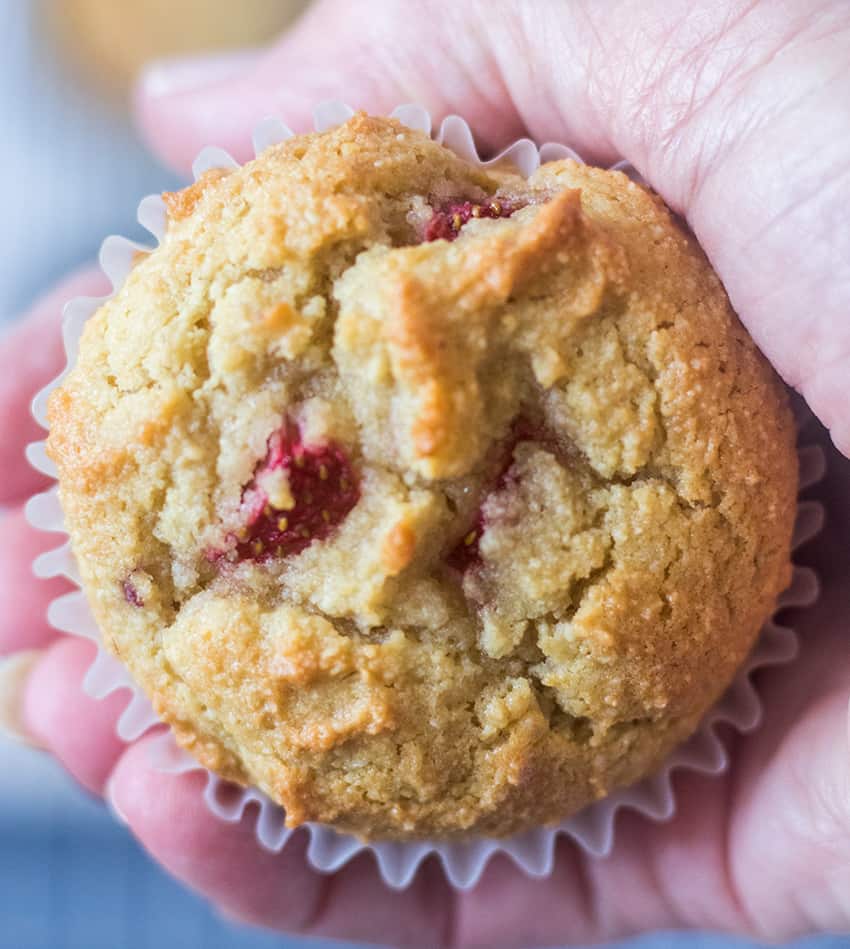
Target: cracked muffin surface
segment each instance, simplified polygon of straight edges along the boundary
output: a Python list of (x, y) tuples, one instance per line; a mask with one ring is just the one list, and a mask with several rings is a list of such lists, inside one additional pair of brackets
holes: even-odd
[(289, 826), (318, 820), (372, 839), (508, 834), (558, 819), (653, 770), (690, 733), (729, 683), (787, 582), (797, 480), (794, 427), (782, 388), (733, 313), (704, 255), (656, 197), (621, 174), (563, 161), (545, 164), (525, 180), (507, 166), (479, 168), (395, 121), (359, 115), (329, 132), (294, 137), (236, 171), (212, 171), (166, 201), (170, 223), (161, 246), (136, 263), (125, 284), (86, 324), (76, 366), (50, 399), (48, 451), (59, 468), (60, 495), (84, 587), (108, 647), (124, 661), (181, 742), (203, 765), (235, 781), (258, 786), (285, 807)]

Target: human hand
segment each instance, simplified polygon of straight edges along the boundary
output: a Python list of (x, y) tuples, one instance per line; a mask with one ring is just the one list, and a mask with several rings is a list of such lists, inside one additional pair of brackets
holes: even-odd
[[(850, 229), (846, 219), (850, 182), (850, 10), (840, 2), (689, 3), (684, 0), (592, 2), (371, 3), (366, 23), (362, 5), (325, 1), (269, 52), (208, 67), (157, 67), (139, 87), (138, 113), (155, 151), (184, 168), (203, 144), (221, 144), (245, 159), (254, 122), (273, 112), (297, 128), (306, 127), (312, 103), (335, 96), (377, 113), (405, 101), (421, 101), (437, 116), (454, 110), (465, 116), (491, 149), (520, 136), (568, 142), (588, 159), (604, 164), (625, 156), (692, 226), (722, 279), (744, 323), (783, 377), (802, 393), (845, 455), (850, 452)], [(466, 894), (453, 893), (433, 864), (403, 894), (385, 890), (369, 857), (359, 858), (331, 878), (309, 870), (299, 835), (277, 857), (258, 849), (250, 822), (222, 824), (198, 806), (202, 777), (151, 774), (144, 738), (127, 748), (113, 736), (122, 698), (95, 703), (79, 690), (93, 647), (54, 634), (43, 619), (46, 603), (61, 591), (61, 581), (37, 582), (27, 572), (30, 558), (52, 543), (26, 526), (19, 507), (6, 517), (0, 567), (0, 651), (43, 648), (28, 677), (22, 704), (25, 727), (89, 789), (109, 794), (138, 837), (164, 865), (231, 915), (277, 929), (404, 945), (531, 945), (602, 940), (656, 928), (722, 929), (762, 939), (785, 939), (814, 929), (850, 929), (850, 662), (845, 659), (850, 622), (850, 463), (831, 450), (829, 475), (818, 492), (829, 508), (829, 525), (808, 556), (824, 582), (818, 606), (791, 618), (802, 635), (801, 657), (792, 667), (759, 675), (767, 719), (755, 737), (730, 739), (733, 765), (722, 778), (677, 777), (677, 816), (662, 826), (632, 815), (620, 815), (613, 855), (592, 860), (566, 841), (559, 844), (555, 873), (545, 881), (529, 881), (505, 859), (493, 860), (478, 887)], [(60, 298), (95, 289), (88, 275), (47, 302), (3, 344), (0, 356), (0, 467), (8, 473), (0, 499), (18, 505), (39, 483), (20, 460), (24, 444), (40, 435), (26, 419), (29, 396), (59, 368), (58, 334), (50, 335)]]

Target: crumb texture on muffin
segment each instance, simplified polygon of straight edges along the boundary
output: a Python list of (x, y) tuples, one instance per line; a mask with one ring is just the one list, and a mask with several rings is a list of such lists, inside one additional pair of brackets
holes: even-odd
[(393, 120), (358, 115), (331, 132), (294, 137), (236, 171), (211, 173), (168, 201), (168, 234), (85, 327), (77, 365), (51, 399), (49, 449), (60, 471), (60, 493), (84, 586), (108, 645), (128, 666), (180, 740), (205, 765), (238, 782), (256, 784), (285, 806), (289, 824), (319, 820), (370, 838), (508, 834), (562, 817), (655, 768), (723, 692), (787, 581), (797, 478), (793, 424), (780, 386), (731, 310), (724, 291), (693, 239), (679, 228), (660, 200), (622, 175), (563, 161), (545, 164), (526, 181), (508, 168), (477, 168)]

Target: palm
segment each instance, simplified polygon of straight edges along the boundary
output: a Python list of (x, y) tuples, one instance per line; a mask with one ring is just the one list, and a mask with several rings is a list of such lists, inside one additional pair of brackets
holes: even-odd
[[(35, 668), (25, 696), (29, 727), (87, 787), (101, 794), (106, 784), (140, 840), (173, 872), (235, 915), (271, 926), (403, 945), (454, 942), (492, 946), (593, 940), (661, 926), (725, 928), (784, 938), (807, 929), (850, 925), (850, 763), (846, 726), (850, 679), (844, 640), (850, 628), (850, 585), (843, 553), (850, 545), (850, 463), (831, 448), (828, 477), (818, 490), (830, 509), (828, 529), (802, 554), (821, 574), (824, 592), (817, 606), (792, 618), (804, 643), (797, 663), (759, 676), (767, 720), (755, 737), (730, 738), (733, 765), (723, 779), (682, 776), (677, 780), (677, 817), (662, 826), (631, 815), (620, 816), (613, 856), (593, 861), (563, 841), (550, 879), (532, 883), (505, 860), (495, 860), (474, 892), (452, 894), (436, 866), (427, 865), (409, 890), (396, 894), (382, 888), (371, 860), (362, 857), (330, 879), (309, 871), (298, 837), (277, 857), (258, 850), (249, 819), (236, 826), (221, 824), (197, 806), (201, 777), (151, 775), (143, 740), (126, 749), (113, 736), (121, 697), (95, 704), (79, 690), (92, 647), (55, 636), (41, 617), (62, 584), (32, 581), (26, 562), (51, 542), (27, 528), (18, 505), (7, 517), (0, 555), (0, 597), (11, 605), (0, 620), (0, 650), (7, 652), (52, 643)], [(850, 61), (803, 24), (812, 7), (801, 0), (797, 25), (792, 5), (772, 24), (774, 6), (755, 4), (723, 19), (721, 5), (710, 5), (698, 31), (676, 45), (656, 13), (685, 12), (687, 4), (612, 3), (605, 23), (594, 23), (582, 4), (525, 4), (526, 17), (492, 5), (487, 19), (473, 3), (445, 17), (423, 14), (419, 30), (411, 29), (409, 6), (387, 0), (372, 27), (343, 22), (347, 7), (328, 10), (327, 4), (252, 71), (215, 87), (141, 102), (143, 117), (156, 146), (181, 163), (209, 139), (243, 152), (251, 122), (272, 110), (303, 119), (304, 103), (338, 93), (312, 55), (331, 36), (351, 100), (378, 111), (409, 98), (422, 98), (437, 111), (461, 111), (499, 143), (527, 129), (538, 139), (567, 139), (586, 154), (604, 161), (625, 153), (691, 222), (709, 252), (746, 324), (784, 376), (802, 391), (843, 449), (850, 447), (850, 405), (845, 387), (850, 330), (840, 316), (850, 308), (848, 277), (832, 265), (848, 248), (850, 231), (832, 208), (848, 206), (831, 192), (846, 182), (848, 136), (811, 129), (808, 145), (818, 164), (796, 188), (769, 173), (778, 152), (807, 163), (796, 139), (800, 101), (825, 109), (814, 83), (804, 83), (783, 111), (765, 94), (763, 82), (785, 43), (798, 59), (807, 52), (834, 84), (850, 85)], [(27, 398), (58, 369), (58, 345), (49, 360), (27, 361), (49, 326), (55, 340), (56, 297), (0, 349), (0, 469), (11, 472), (0, 499), (17, 504), (39, 484), (20, 462), (23, 445), (39, 434), (24, 418)], [(711, 60), (725, 39), (758, 64)], [(665, 41), (687, 53), (660, 74), (655, 61)], [(453, 67), (473, 58), (489, 92)], [(365, 50), (393, 54), (373, 61), (374, 74), (358, 68)], [(845, 31), (837, 6), (823, 0), (821, 14)], [(542, 43), (534, 14), (565, 46)], [(57, 294), (92, 292), (92, 276)], [(298, 76), (297, 83), (280, 92), (279, 76)], [(811, 318), (808, 301), (816, 290), (820, 306)], [(643, 47), (627, 39), (641, 32)]]

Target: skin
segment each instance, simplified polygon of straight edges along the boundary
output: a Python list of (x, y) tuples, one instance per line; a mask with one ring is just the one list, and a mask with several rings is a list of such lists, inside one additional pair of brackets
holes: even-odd
[(112, 733), (123, 700), (93, 701), (79, 687), (93, 647), (53, 632), (42, 617), (63, 583), (34, 581), (26, 568), (31, 556), (54, 544), (25, 525), (20, 505), (44, 481), (20, 460), (25, 443), (41, 435), (24, 410), (31, 394), (58, 371), (58, 303), (75, 293), (103, 291), (102, 278), (81, 274), (39, 303), (0, 345), (0, 503), (9, 504), (0, 556), (0, 652), (44, 648), (26, 688), (24, 716), (30, 730), (87, 789), (108, 797), (155, 859), (230, 916), (278, 930), (407, 946), (527, 946), (607, 940), (660, 927), (727, 930), (761, 940), (783, 940), (812, 931), (850, 929), (850, 742), (848, 738), (850, 591), (846, 552), (850, 547), (850, 228), (850, 5), (822, 0), (768, 0), (753, 2), (663, 0), (424, 3), (379, 0), (364, 17), (361, 5), (325, 1), (269, 51), (210, 69), (193, 68), (193, 87), (174, 88), (173, 69), (161, 64), (141, 82), (137, 95), (138, 118), (153, 148), (168, 162), (185, 169), (200, 146), (213, 142), (247, 158), (250, 128), (264, 114), (281, 113), (295, 129), (308, 126), (311, 104), (334, 95), (378, 113), (405, 101), (421, 101), (436, 115), (459, 111), (494, 149), (520, 135), (567, 142), (591, 160), (608, 163), (624, 155), (691, 225), (710, 257), (743, 321), (774, 366), (820, 418), (806, 433), (828, 451), (828, 477), (814, 492), (829, 508), (828, 528), (798, 558), (819, 571), (824, 591), (815, 608), (786, 617), (801, 632), (801, 656), (792, 666), (758, 675), (767, 716), (759, 732), (747, 738), (729, 736), (733, 764), (723, 778), (678, 777), (676, 817), (661, 825), (630, 815), (620, 816), (613, 855), (597, 861), (562, 842), (551, 878), (531, 882), (504, 860), (494, 860), (473, 892), (453, 893), (435, 866), (427, 865), (409, 890), (395, 894), (382, 886), (370, 859), (359, 859), (330, 878), (308, 870), (300, 837), (276, 857), (257, 848), (250, 823), (223, 825), (198, 806), (201, 777), (151, 774), (144, 739), (127, 748)]

